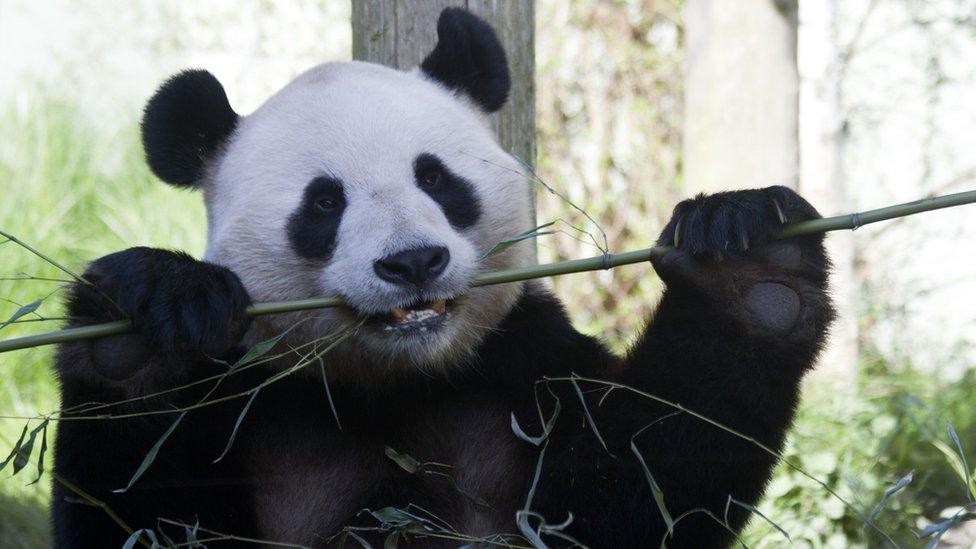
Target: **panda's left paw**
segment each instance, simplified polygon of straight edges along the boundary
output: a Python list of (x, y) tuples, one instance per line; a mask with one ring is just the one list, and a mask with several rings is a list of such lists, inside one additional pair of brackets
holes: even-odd
[(697, 197), (680, 203), (657, 243), (668, 248), (651, 259), (655, 269), (672, 293), (690, 301), (689, 309), (710, 308), (742, 321), (750, 332), (774, 335), (789, 333), (810, 334), (809, 326), (823, 324), (802, 319), (830, 318), (829, 300), (826, 295), (827, 259), (820, 235), (774, 240), (784, 225), (820, 217), (815, 209), (792, 190), (782, 187), (770, 187), (764, 189), (727, 192)]
[(820, 217), (816, 210), (805, 200), (792, 190), (781, 185), (762, 189), (724, 192), (708, 195), (702, 195), (683, 201), (676, 206), (671, 219), (659, 237), (658, 244), (664, 246), (672, 246), (697, 258), (720, 260), (730, 257), (738, 257), (774, 238), (784, 225)]

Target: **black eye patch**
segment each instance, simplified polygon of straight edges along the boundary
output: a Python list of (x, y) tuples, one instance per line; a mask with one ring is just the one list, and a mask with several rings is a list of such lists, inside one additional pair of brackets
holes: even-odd
[(449, 170), (437, 156), (427, 153), (422, 153), (414, 160), (414, 169), (416, 184), (439, 205), (452, 226), (459, 229), (467, 228), (474, 225), (481, 216), (481, 207), (473, 186), (470, 182)]
[(312, 180), (305, 189), (301, 204), (289, 217), (287, 225), (288, 238), (292, 247), (299, 256), (311, 260), (326, 260), (330, 258), (334, 250), (337, 233), (346, 204), (346, 200), (341, 182), (336, 179), (322, 176)]

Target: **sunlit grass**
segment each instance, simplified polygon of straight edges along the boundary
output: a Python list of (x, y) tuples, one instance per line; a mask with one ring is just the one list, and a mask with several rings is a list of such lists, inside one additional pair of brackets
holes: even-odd
[[(199, 255), (204, 248), (205, 218), (200, 198), (192, 193), (177, 191), (154, 180), (142, 160), (135, 119), (108, 128), (80, 118), (73, 106), (35, 95), (29, 104), (10, 105), (0, 113), (0, 228), (37, 247), (76, 272), (84, 271), (85, 262), (111, 252), (140, 244), (183, 249)], [(51, 368), (52, 348), (40, 348), (0, 355), (0, 410), (6, 415), (34, 415), (58, 408), (57, 386)], [(0, 547), (48, 547), (47, 507), (49, 482), (25, 486), (32, 478), (20, 476), (0, 482)], [(45, 317), (63, 317), (60, 283), (30, 279), (0, 281), (0, 305), (0, 321), (8, 319), (22, 304), (45, 298), (37, 313)], [(67, 278), (65, 274), (10, 242), (0, 246), (0, 278)], [(59, 321), (38, 321), (11, 325), (0, 330), (0, 337), (9, 338), (58, 328)], [(7, 451), (23, 427), (23, 421), (0, 420), (0, 447)], [(37, 319), (36, 314), (23, 319)]]

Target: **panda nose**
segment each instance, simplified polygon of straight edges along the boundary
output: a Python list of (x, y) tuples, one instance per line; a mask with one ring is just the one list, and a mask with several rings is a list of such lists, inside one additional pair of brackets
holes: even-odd
[(450, 260), (449, 250), (444, 246), (415, 248), (389, 255), (374, 262), (374, 270), (381, 279), (394, 284), (409, 284), (421, 286), (427, 282), (434, 279), (444, 272)]

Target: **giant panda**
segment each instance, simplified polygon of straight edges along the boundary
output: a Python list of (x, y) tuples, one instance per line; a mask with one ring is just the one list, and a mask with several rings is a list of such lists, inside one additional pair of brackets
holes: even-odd
[[(56, 360), (64, 413), (56, 438), (52, 517), (56, 547), (113, 547), (141, 528), (178, 541), (191, 532), (217, 546), (274, 542), (315, 547), (393, 541), (416, 547), (459, 546), (469, 542), (602, 547), (722, 547), (731, 543), (764, 490), (794, 414), (801, 378), (816, 360), (833, 313), (826, 289), (828, 262), (820, 236), (773, 240), (781, 225), (819, 217), (806, 201), (785, 187), (726, 192), (682, 201), (656, 242), (672, 247), (651, 261), (666, 287), (654, 314), (626, 356), (615, 356), (598, 339), (576, 332), (558, 299), (536, 282), (471, 287), (477, 273), (528, 264), (532, 256), (524, 243), (492, 256), (485, 252), (533, 225), (524, 167), (497, 144), (487, 118), (504, 104), (511, 85), (505, 54), (491, 26), (466, 10), (451, 7), (439, 15), (436, 46), (417, 69), (407, 72), (360, 62), (325, 63), (300, 75), (249, 116), (236, 114), (216, 78), (203, 70), (183, 71), (162, 84), (145, 108), (142, 135), (149, 168), (167, 184), (202, 190), (209, 225), (204, 260), (162, 249), (133, 248), (95, 260), (67, 298), (73, 327), (131, 318), (135, 333), (61, 345)], [(344, 307), (247, 318), (249, 303), (339, 297)], [(277, 345), (261, 358), (222, 377), (255, 343), (271, 340)], [(420, 517), (410, 536), (389, 531), (398, 509)], [(143, 463), (149, 467), (126, 489)], [(70, 421), (72, 414), (101, 419)]]

